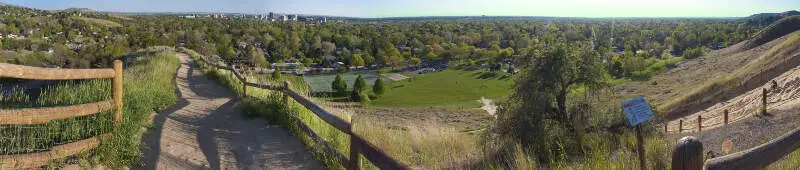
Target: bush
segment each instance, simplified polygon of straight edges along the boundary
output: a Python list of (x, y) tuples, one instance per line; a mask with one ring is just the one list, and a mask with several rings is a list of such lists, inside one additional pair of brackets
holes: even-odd
[(371, 101), (370, 97), (366, 94), (364, 93), (362, 93), (359, 95), (360, 99), (359, 97), (359, 101), (363, 107), (364, 106), (365, 106), (372, 102)]
[(361, 76), (359, 74), (359, 76), (354, 83), (353, 88), (353, 90), (351, 94), (351, 98), (355, 101), (362, 101), (362, 95), (367, 93), (364, 93), (368, 86), (366, 83), (365, 79)]
[(703, 49), (704, 51), (703, 47), (696, 47), (698, 48), (689, 49), (684, 52), (684, 58), (688, 59), (692, 59), (700, 57), (704, 55), (705, 55)]
[(342, 78), (342, 76), (341, 74), (337, 74), (334, 81), (332, 83), (332, 89), (339, 95), (345, 95), (347, 91), (347, 86), (345, 82)]
[(373, 92), (378, 96), (380, 96), (384, 94), (385, 92), (385, 88), (386, 88), (384, 83), (382, 79), (383, 78), (378, 77), (375, 81), (374, 85), (373, 86)]
[(282, 79), (281, 78), (280, 68), (279, 70), (279, 68), (275, 68), (275, 70), (272, 74), (273, 79), (278, 80)]

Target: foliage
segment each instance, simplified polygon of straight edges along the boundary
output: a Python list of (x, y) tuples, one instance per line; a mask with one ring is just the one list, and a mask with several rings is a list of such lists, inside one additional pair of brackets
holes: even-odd
[(352, 56), (350, 64), (352, 66), (357, 66), (355, 67), (363, 66), (365, 65), (365, 61), (364, 60), (361, 56), (360, 54), (356, 54)]
[(375, 81), (372, 89), (373, 93), (377, 95), (378, 96), (382, 96), (385, 92), (386, 90), (386, 86), (383, 81), (382, 78), (378, 77)]
[(346, 94), (347, 88), (347, 86), (345, 82), (342, 78), (341, 74), (337, 74), (337, 75), (331, 85), (332, 89), (339, 95), (343, 95)]
[(281, 74), (280, 70), (281, 72), (280, 68), (278, 68), (276, 67), (273, 72), (272, 74), (272, 78), (276, 80), (281, 80)]
[(362, 96), (366, 95), (368, 93), (364, 92), (367, 90), (368, 86), (365, 80), (362, 76), (359, 75), (353, 85), (353, 90), (351, 93), (351, 99), (354, 101), (363, 102), (361, 103), (368, 102), (370, 101), (366, 100), (368, 101), (364, 101)]
[(699, 47), (695, 48), (689, 49), (684, 52), (684, 56), (683, 57), (687, 59), (692, 59), (700, 57), (704, 55), (704, 48), (702, 47)]
[[(571, 90), (578, 86), (587, 88), (591, 91), (595, 91), (604, 87), (604, 71), (596, 55), (578, 44), (572, 45), (578, 47), (570, 52), (563, 43), (557, 43), (542, 56), (533, 56), (533, 61), (523, 69), (514, 86), (514, 91), (504, 103), (498, 113), (496, 133), (517, 141), (525, 148), (531, 148), (531, 152), (538, 157), (539, 162), (546, 162), (558, 156), (549, 145), (563, 143), (566, 137), (562, 136), (560, 140), (543, 140), (566, 134), (557, 134), (558, 129), (575, 132), (576, 127), (580, 127), (586, 122), (574, 121), (579, 117), (583, 117), (583, 112), (567, 111), (567, 98)], [(579, 150), (583, 147), (577, 142), (573, 149)], [(568, 136), (579, 137), (580, 134)], [(557, 151), (564, 153), (563, 148)], [(575, 141), (581, 141), (583, 139), (575, 139)]]

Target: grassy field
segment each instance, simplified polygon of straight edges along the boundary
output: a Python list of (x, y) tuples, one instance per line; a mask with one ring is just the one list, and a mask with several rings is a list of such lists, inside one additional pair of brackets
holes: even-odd
[[(337, 74), (330, 74), (328, 75), (319, 75), (305, 76), (303, 77), (308, 84), (312, 89), (313, 92), (333, 92), (331, 85), (335, 78)], [(352, 89), (352, 86), (359, 75), (363, 76), (369, 86), (372, 86), (379, 75), (374, 71), (353, 71), (351, 72), (343, 73), (342, 76), (348, 86), (348, 88)]]
[[(162, 53), (152, 56), (144, 56), (137, 59), (132, 64), (124, 69), (124, 92), (123, 103), (124, 107), (122, 123), (117, 128), (117, 132), (113, 138), (104, 140), (98, 148), (88, 152), (76, 155), (76, 159), (67, 159), (51, 161), (49, 168), (58, 168), (67, 162), (78, 163), (84, 167), (88, 167), (101, 164), (107, 167), (118, 169), (138, 165), (141, 153), (139, 145), (142, 133), (141, 129), (146, 126), (151, 113), (155, 110), (167, 108), (176, 102), (174, 76), (179, 63), (178, 59), (169, 53), (170, 49), (161, 49)], [(113, 128), (111, 111), (107, 111), (96, 114), (80, 117), (52, 121), (43, 125), (4, 125), (0, 126), (0, 154), (14, 154), (40, 152), (55, 145), (64, 144), (110, 132)], [(7, 98), (0, 97), (2, 106), (13, 106), (6, 103), (18, 103), (13, 107), (34, 107), (70, 105), (95, 102), (111, 99), (111, 79), (106, 79), (75, 83), (69, 82), (52, 87), (43, 90), (34, 105), (28, 105), (21, 101), (27, 100), (26, 94), (16, 93)]]
[(429, 107), (452, 108), (475, 108), (482, 105), (477, 101), (483, 97), (489, 99), (498, 99), (503, 98), (510, 93), (510, 89), (513, 82), (508, 74), (501, 72), (490, 72), (482, 70), (469, 71), (465, 70), (448, 69), (440, 72), (434, 72), (410, 78), (406, 80), (388, 83), (388, 92), (373, 102), (374, 106), (381, 107)]

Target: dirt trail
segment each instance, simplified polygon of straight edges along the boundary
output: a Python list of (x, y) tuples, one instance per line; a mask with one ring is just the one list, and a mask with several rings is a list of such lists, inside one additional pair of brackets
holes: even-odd
[[(724, 118), (723, 114), (725, 110), (729, 110), (729, 123), (743, 120), (759, 113), (759, 109), (761, 104), (762, 89), (768, 89), (767, 93), (768, 113), (780, 107), (790, 107), (796, 105), (800, 105), (800, 68), (794, 68), (789, 71), (769, 81), (770, 82), (734, 98), (721, 103), (717, 103), (709, 108), (682, 118), (669, 122), (668, 126), (669, 132), (678, 132), (679, 120), (683, 120), (683, 132), (697, 131), (697, 116), (701, 114), (703, 118), (702, 122), (703, 130), (716, 128), (724, 125)], [(773, 86), (773, 80), (775, 83)]]
[(283, 128), (267, 126), (266, 122), (260, 119), (246, 120), (236, 108), (238, 103), (231, 91), (205, 75), (200, 71), (195, 69), (193, 61), (186, 54), (178, 54), (181, 64), (176, 78), (179, 100), (177, 104), (163, 112), (156, 115), (153, 122), (154, 126), (143, 138), (144, 146), (144, 165), (139, 169), (323, 169), (322, 165), (312, 158), (303, 145)]

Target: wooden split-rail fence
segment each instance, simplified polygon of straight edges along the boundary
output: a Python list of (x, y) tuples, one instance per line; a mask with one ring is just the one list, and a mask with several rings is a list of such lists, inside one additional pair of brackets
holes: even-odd
[(197, 63), (214, 67), (218, 69), (231, 71), (242, 84), (244, 96), (246, 96), (248, 86), (274, 91), (278, 91), (284, 93), (284, 103), (289, 104), (292, 99), (311, 111), (326, 123), (347, 134), (350, 136), (350, 153), (348, 157), (334, 148), (323, 138), (296, 116), (290, 117), (298, 126), (300, 130), (316, 142), (322, 144), (326, 153), (335, 156), (343, 166), (349, 169), (361, 169), (361, 162), (358, 156), (362, 155), (374, 165), (382, 169), (410, 169), (407, 165), (393, 158), (383, 151), (353, 131), (351, 122), (346, 121), (332, 114), (302, 95), (290, 88), (291, 83), (285, 80), (283, 86), (265, 85), (248, 82), (246, 77), (242, 76), (237, 68), (217, 64), (208, 61), (200, 56), (196, 57), (203, 61)]
[[(741, 114), (735, 118), (731, 118), (729, 110), (725, 109), (721, 114), (714, 114), (704, 117), (700, 114), (694, 119), (679, 119), (678, 123), (672, 125), (668, 122), (665, 123), (664, 128), (664, 132), (667, 133), (673, 132), (681, 133), (685, 131), (689, 132), (694, 131), (698, 132), (702, 132), (704, 127), (712, 127), (720, 125), (726, 125), (732, 122), (738, 121), (747, 118), (748, 114)], [(761, 102), (761, 106), (759, 110), (759, 114), (764, 115), (768, 113), (766, 113), (767, 103), (767, 89), (762, 89)], [(674, 127), (677, 126), (677, 130), (670, 130), (669, 127)], [(712, 120), (710, 124), (709, 125), (709, 120)], [(717, 119), (717, 121), (713, 121), (713, 119)]]
[[(740, 169), (762, 169), (783, 158), (800, 147), (800, 127), (777, 138), (753, 148), (719, 157), (706, 159), (703, 154), (705, 154), (702, 142), (692, 136), (688, 136), (683, 138), (678, 141), (676, 147), (673, 149), (671, 166), (673, 170), (717, 170)], [(767, 90), (762, 88), (762, 98), (760, 114), (766, 114), (767, 100)], [(696, 128), (698, 132), (702, 132), (703, 122), (703, 117), (698, 116)], [(724, 125), (729, 123), (728, 111), (725, 110), (723, 116)], [(679, 121), (678, 133), (683, 131), (683, 120)], [(743, 119), (743, 116), (737, 119)], [(667, 131), (666, 125), (664, 130)]]
[[(39, 108), (33, 108), (0, 110), (0, 125), (30, 125), (45, 124), (52, 120), (56, 120), (90, 115), (114, 109), (114, 125), (119, 124), (122, 118), (122, 97), (123, 83), (122, 60), (114, 61), (113, 69), (67, 69), (34, 67), (0, 63), (0, 77), (36, 80), (64, 80), (87, 79), (96, 79), (113, 78), (113, 99), (99, 102), (67, 106)], [(8, 155), (0, 155), (0, 169), (10, 169), (33, 168), (47, 165), (49, 161), (66, 157), (80, 153), (98, 147), (102, 139), (112, 134), (103, 134), (90, 138), (77, 141), (72, 143), (55, 146), (44, 152)]]
[(675, 148), (673, 149), (671, 166), (673, 170), (701, 170), (705, 169), (710, 170), (748, 169), (762, 169), (781, 159), (800, 148), (800, 127), (777, 138), (753, 148), (719, 157), (706, 159), (703, 145), (697, 138), (691, 136), (685, 137), (679, 140)]

